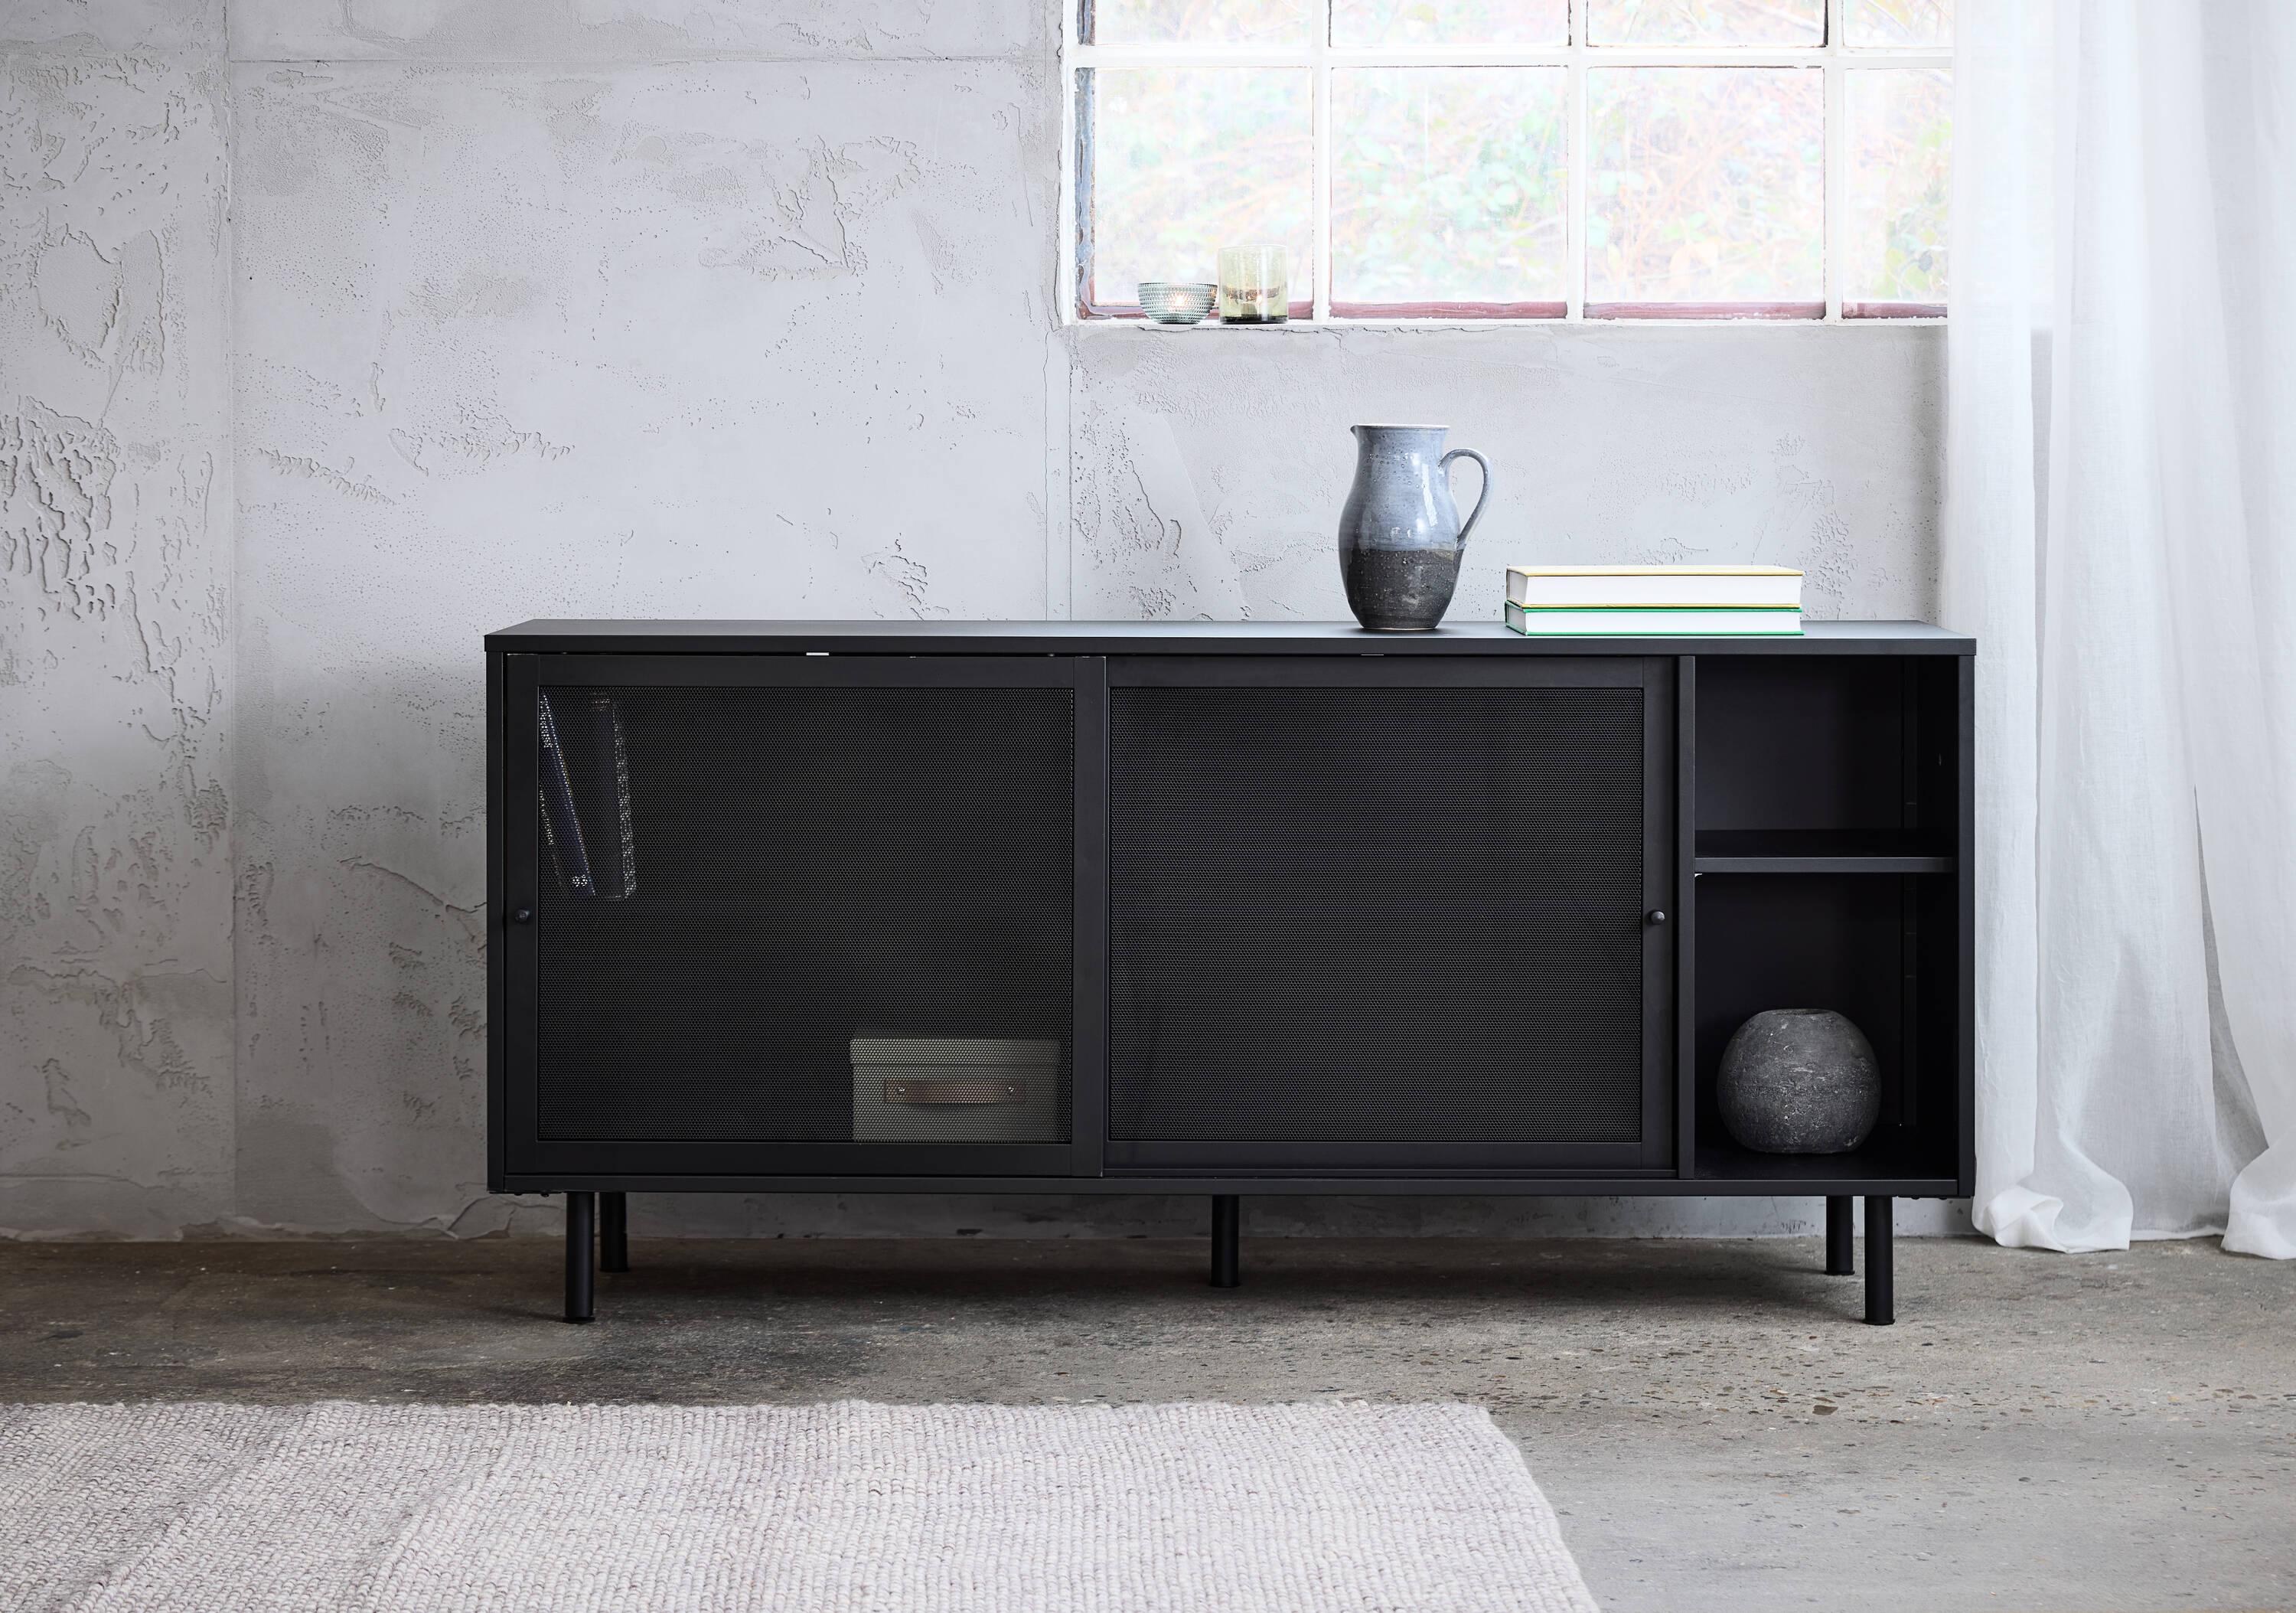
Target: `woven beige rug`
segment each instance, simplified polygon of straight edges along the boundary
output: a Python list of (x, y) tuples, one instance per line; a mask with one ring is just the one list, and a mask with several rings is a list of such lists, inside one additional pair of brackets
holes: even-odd
[(1423, 1609), (1454, 1613), (1594, 1613), (1592, 1600), (1522, 1460), (1482, 1410), (1464, 1405), (1077, 1408), (836, 1404), (800, 1407), (401, 1407), (335, 1403), (287, 1409), (195, 1404), (0, 1406), (0, 1601), (12, 1609), (572, 1609), (911, 1613), (1240, 1613)]

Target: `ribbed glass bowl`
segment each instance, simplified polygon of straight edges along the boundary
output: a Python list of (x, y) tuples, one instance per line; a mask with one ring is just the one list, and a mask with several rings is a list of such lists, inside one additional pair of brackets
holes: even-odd
[(1206, 317), (1212, 307), (1218, 288), (1210, 283), (1171, 283), (1152, 282), (1138, 284), (1139, 301), (1147, 318), (1156, 323), (1178, 325), (1193, 325)]

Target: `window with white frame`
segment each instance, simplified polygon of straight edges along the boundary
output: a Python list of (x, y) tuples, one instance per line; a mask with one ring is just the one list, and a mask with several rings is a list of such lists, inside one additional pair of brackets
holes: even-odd
[(1952, 0), (1070, 0), (1065, 52), (1073, 115), (1071, 308), (1083, 318), (1137, 317), (1141, 281), (1210, 281), (1221, 246), (1278, 243), (1288, 248), (1294, 318), (1759, 318), (1827, 320), (1936, 317), (1945, 312)]

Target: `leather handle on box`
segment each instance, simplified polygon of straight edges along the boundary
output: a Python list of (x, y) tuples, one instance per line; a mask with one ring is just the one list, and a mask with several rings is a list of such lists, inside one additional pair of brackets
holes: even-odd
[(997, 1080), (927, 1080), (902, 1079), (884, 1081), (883, 1094), (886, 1102), (922, 1105), (992, 1105), (1024, 1102), (1027, 1086), (1022, 1082)]

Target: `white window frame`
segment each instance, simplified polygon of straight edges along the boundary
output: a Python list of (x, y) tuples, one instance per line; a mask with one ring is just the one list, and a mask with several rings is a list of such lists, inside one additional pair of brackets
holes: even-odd
[[(1824, 316), (1795, 315), (1778, 322), (1861, 326), (1939, 323), (1944, 315), (1931, 305), (1905, 305), (1908, 313), (1843, 317), (1841, 272), (1848, 221), (1847, 75), (1873, 68), (1952, 68), (1952, 46), (1850, 48), (1843, 43), (1843, 0), (1825, 0), (1825, 44), (1813, 46), (1678, 47), (1589, 45), (1585, 42), (1587, 0), (1569, 0), (1570, 45), (1562, 46), (1414, 45), (1349, 47), (1330, 45), (1332, 0), (1309, 0), (1311, 39), (1295, 47), (1167, 45), (1087, 45), (1081, 41), (1078, 0), (1055, 0), (1062, 13), (1060, 293), (1066, 323), (1093, 325), (1136, 324), (1140, 317), (1115, 304), (1087, 310), (1082, 301), (1078, 71), (1095, 67), (1282, 67), (1308, 69), (1312, 76), (1314, 306), (1311, 325), (1362, 325), (1554, 323), (1682, 325), (1718, 318), (1685, 304), (1685, 312), (1587, 316), (1585, 306), (1587, 123), (1587, 71), (1589, 66), (1720, 66), (1814, 68), (1824, 73)], [(1332, 311), (1331, 226), (1332, 145), (1331, 81), (1334, 67), (1513, 66), (1567, 68), (1570, 94), (1565, 311), (1562, 315), (1511, 317), (1468, 313), (1335, 317)], [(1778, 321), (1778, 316), (1718, 316), (1726, 322)]]

